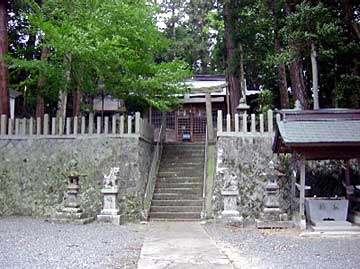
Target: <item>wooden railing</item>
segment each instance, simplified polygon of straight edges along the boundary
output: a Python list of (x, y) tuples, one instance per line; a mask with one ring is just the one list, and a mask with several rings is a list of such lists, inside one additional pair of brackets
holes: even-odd
[(206, 126), (205, 142), (204, 149), (204, 161), (203, 180), (203, 196), (202, 194), (203, 201), (202, 208), (201, 217), (203, 220), (206, 216), (206, 195), (207, 181), (208, 155), (208, 130)]
[(148, 220), (148, 217), (155, 188), (156, 180), (161, 158), (163, 146), (164, 134), (164, 130), (162, 125), (161, 125), (159, 130), (157, 142), (155, 147), (154, 150), (152, 161), (149, 172), (143, 201), (143, 216), (142, 216), (144, 220)]
[[(235, 119), (232, 119), (230, 114), (226, 114), (226, 119), (223, 119), (222, 111), (218, 111), (217, 120), (217, 136), (268, 136), (273, 134), (274, 130), (274, 114), (272, 110), (268, 110), (266, 114), (262, 113), (257, 115), (253, 114), (248, 115), (247, 113), (241, 114), (243, 115), (235, 114)], [(278, 114), (276, 117), (278, 118)]]
[(33, 137), (35, 136), (40, 137), (44, 136), (49, 137), (63, 136), (73, 137), (85, 135), (112, 135), (125, 137), (134, 136), (139, 136), (153, 143), (153, 127), (147, 123), (144, 119), (142, 119), (139, 112), (135, 112), (135, 116), (112, 115), (111, 117), (105, 116), (103, 121), (101, 116), (94, 118), (94, 114), (90, 113), (88, 117), (68, 117), (65, 119), (54, 117), (50, 119), (49, 115), (45, 114), (43, 119), (39, 117), (37, 118), (7, 119), (6, 115), (1, 115), (0, 122), (0, 137), (6, 138)]

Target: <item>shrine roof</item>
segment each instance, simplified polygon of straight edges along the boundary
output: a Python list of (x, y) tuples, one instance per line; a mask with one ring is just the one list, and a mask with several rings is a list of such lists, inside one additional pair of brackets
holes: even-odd
[(277, 128), (273, 146), (273, 151), (279, 153), (292, 152), (294, 148), (310, 148), (316, 146), (321, 146), (322, 148), (338, 146), (351, 146), (360, 147), (360, 110), (340, 109), (325, 109), (323, 110), (302, 111), (296, 110), (282, 110), (277, 112), (280, 114), (280, 120), (277, 124)]

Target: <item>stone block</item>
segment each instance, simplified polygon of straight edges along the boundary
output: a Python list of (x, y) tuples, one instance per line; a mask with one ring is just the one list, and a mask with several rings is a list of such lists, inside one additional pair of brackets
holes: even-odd
[(122, 217), (119, 215), (112, 215), (108, 214), (104, 215), (100, 214), (101, 215), (97, 215), (97, 220), (98, 222), (109, 223), (113, 224), (118, 225), (122, 224)]
[(307, 198), (305, 201), (305, 207), (307, 219), (310, 223), (313, 223), (325, 220), (342, 221), (346, 221), (348, 213), (348, 207), (349, 201), (345, 199), (338, 199), (316, 198)]

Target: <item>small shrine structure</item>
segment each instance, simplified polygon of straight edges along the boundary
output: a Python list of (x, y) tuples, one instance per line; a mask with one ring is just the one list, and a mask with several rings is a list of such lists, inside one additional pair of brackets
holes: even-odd
[[(308, 222), (314, 231), (331, 230), (338, 228), (342, 230), (357, 228), (346, 220), (354, 220), (359, 212), (352, 211), (348, 215), (348, 203), (360, 203), (360, 197), (355, 197), (353, 189), (355, 184), (350, 182), (350, 159), (356, 159), (358, 170), (360, 165), (360, 110), (342, 109), (320, 109), (318, 110), (282, 110), (278, 111), (280, 117), (277, 118), (277, 127), (273, 144), (273, 152), (278, 153), (288, 153), (292, 154), (292, 162), (296, 171), (300, 172), (300, 183), (296, 180), (298, 173), (295, 171), (291, 184), (291, 189), (292, 201), (294, 201), (296, 189), (299, 191), (299, 199), (298, 212), (293, 212), (295, 223), (302, 228), (306, 228), (305, 212)], [(345, 177), (342, 181), (346, 195), (345, 197), (305, 197), (305, 190), (312, 188), (306, 185), (305, 171), (305, 163), (310, 160), (344, 160), (345, 168)]]

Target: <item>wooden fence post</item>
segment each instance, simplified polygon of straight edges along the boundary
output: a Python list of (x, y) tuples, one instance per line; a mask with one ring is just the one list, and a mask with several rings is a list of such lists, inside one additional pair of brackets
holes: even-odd
[(267, 113), (268, 119), (267, 119), (268, 121), (268, 132), (271, 133), (273, 132), (273, 112), (270, 108), (270, 111), (269, 109)]
[(95, 133), (100, 134), (101, 134), (101, 128), (102, 130), (101, 122), (101, 118), (99, 115), (97, 118), (96, 130), (98, 131)]
[(84, 135), (85, 133), (86, 126), (84, 125), (86, 125), (86, 121), (85, 116), (82, 116), (81, 119), (81, 135)]
[(121, 115), (120, 118), (120, 135), (123, 135), (124, 133), (124, 115)]
[(140, 124), (141, 120), (140, 122), (141, 117), (140, 116), (140, 112), (136, 112), (135, 115), (135, 132), (136, 134), (140, 134)]
[(102, 133), (107, 134), (108, 134), (109, 128), (109, 118), (110, 117), (106, 116), (104, 118), (104, 132)]
[(45, 114), (44, 117), (43, 133), (44, 135), (48, 135), (49, 133), (49, 115), (47, 114)]
[(222, 111), (220, 110), (218, 110), (217, 117), (217, 131), (218, 133), (222, 133), (223, 131), (222, 115)]
[(0, 132), (1, 136), (5, 136), (6, 135), (7, 123), (7, 115), (3, 114), (5, 115), (1, 115), (1, 128)]
[(14, 121), (11, 117), (8, 122), (8, 135), (13, 135), (13, 131)]
[(88, 134), (93, 134), (94, 130), (94, 115), (93, 113), (89, 113), (89, 125)]
[(56, 117), (52, 117), (51, 130), (51, 135), (56, 135), (56, 123), (57, 125), (56, 121)]
[(243, 132), (246, 133), (248, 132), (247, 121), (247, 114), (245, 111), (242, 116), (243, 116)]
[(132, 117), (130, 116), (128, 116), (128, 131), (127, 129), (129, 135), (130, 134), (132, 133)]
[(229, 114), (227, 114), (226, 121), (226, 128), (227, 126), (226, 130), (227, 132), (231, 132), (231, 115)]
[(59, 117), (58, 119), (59, 131), (59, 135), (63, 135), (64, 134), (64, 130), (63, 121), (62, 117)]
[(74, 135), (78, 135), (78, 117), (76, 116), (72, 119), (74, 120), (73, 125), (73, 133)]
[(41, 135), (41, 119), (42, 118), (38, 117), (36, 119), (36, 134), (37, 136)]
[(116, 125), (117, 121), (116, 123), (117, 118), (116, 115), (112, 115), (112, 134), (116, 134), (116, 130), (117, 124)]
[(66, 119), (66, 135), (70, 135), (71, 133), (71, 119), (72, 118), (68, 117)]
[(239, 114), (236, 113), (235, 116), (235, 133), (238, 133), (239, 131)]
[(256, 119), (255, 114), (251, 114), (251, 133), (255, 133), (256, 131)]
[(34, 119), (31, 117), (29, 120), (29, 135), (32, 136), (34, 135)]
[(262, 112), (259, 117), (260, 125), (260, 133), (264, 133), (264, 115)]

